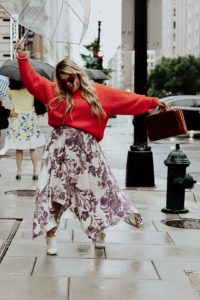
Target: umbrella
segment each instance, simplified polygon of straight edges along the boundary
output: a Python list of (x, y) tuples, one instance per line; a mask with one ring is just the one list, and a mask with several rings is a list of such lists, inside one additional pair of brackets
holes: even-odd
[[(17, 81), (21, 81), (18, 65), (17, 59), (12, 59), (14, 60), (8, 60), (3, 63), (0, 67), (0, 75), (6, 76)], [(32, 59), (30, 59), (30, 62), (36, 71), (41, 75), (50, 80), (53, 80), (54, 78), (54, 67), (50, 65), (47, 63), (43, 63), (39, 61)]]
[(6, 95), (9, 84), (9, 79), (7, 77), (0, 75), (0, 98), (4, 97)]
[(0, 4), (7, 12), (13, 19), (21, 25), (34, 32), (52, 41), (59, 42), (64, 42), (71, 43), (80, 44), (86, 32), (88, 26), (90, 13), (90, 0), (21, 0), (0, 0)]
[(106, 80), (110, 78), (102, 71), (98, 69), (86, 69), (84, 70), (90, 79), (95, 81), (100, 80)]

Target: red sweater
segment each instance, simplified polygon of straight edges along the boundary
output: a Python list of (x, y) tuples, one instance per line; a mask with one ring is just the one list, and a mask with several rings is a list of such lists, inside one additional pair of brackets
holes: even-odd
[[(72, 119), (68, 112), (64, 119), (64, 114), (66, 107), (66, 102), (64, 101), (58, 106), (52, 109), (48, 109), (48, 124), (53, 127), (56, 127), (66, 125), (88, 132), (94, 136), (99, 142), (103, 137), (107, 122), (110, 116), (119, 114), (124, 115), (139, 115), (157, 107), (158, 103), (158, 98), (149, 97), (122, 90), (116, 89), (100, 84), (94, 83), (97, 95), (102, 104), (107, 116), (99, 121), (97, 117), (91, 114), (91, 107), (85, 99), (80, 94), (80, 90), (74, 93), (73, 97), (74, 101), (74, 107), (72, 113)], [(35, 71), (27, 58), (23, 59), (25, 55), (21, 53), (18, 60), (21, 78), (29, 92), (46, 104), (50, 104), (48, 103), (57, 96), (55, 82), (52, 82), (41, 76)]]

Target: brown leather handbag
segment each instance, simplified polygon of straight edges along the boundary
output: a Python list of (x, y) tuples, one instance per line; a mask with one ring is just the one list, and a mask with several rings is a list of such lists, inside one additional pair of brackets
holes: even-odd
[(186, 133), (187, 132), (187, 128), (183, 112), (180, 108), (171, 108), (167, 110), (161, 110), (151, 114), (147, 115), (145, 119), (145, 122), (148, 135), (150, 141), (153, 141), (167, 138), (175, 136)]

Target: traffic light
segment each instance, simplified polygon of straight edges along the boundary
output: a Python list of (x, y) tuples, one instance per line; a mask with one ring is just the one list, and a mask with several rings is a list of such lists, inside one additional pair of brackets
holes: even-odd
[(103, 67), (103, 58), (104, 54), (101, 50), (97, 50), (95, 57), (96, 55), (96, 69), (102, 69)]

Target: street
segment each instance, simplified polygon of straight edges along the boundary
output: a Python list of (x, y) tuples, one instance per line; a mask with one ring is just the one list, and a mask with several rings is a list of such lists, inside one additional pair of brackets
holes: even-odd
[[(0, 172), (2, 176), (0, 180), (0, 236), (1, 250), (0, 277), (1, 281), (0, 290), (0, 300), (11, 300), (76, 300), (80, 299), (91, 300), (111, 299), (116, 300), (166, 300), (170, 299), (183, 300), (200, 300), (200, 287), (198, 283), (200, 279), (200, 252), (199, 231), (195, 229), (185, 229), (172, 227), (164, 225), (162, 221), (169, 218), (198, 218), (200, 206), (200, 190), (198, 184), (191, 190), (186, 191), (185, 206), (189, 209), (189, 213), (185, 215), (170, 215), (160, 212), (166, 203), (166, 183), (167, 169), (163, 162), (171, 151), (174, 144), (180, 141), (181, 147), (191, 162), (187, 170), (195, 179), (199, 181), (199, 140), (178, 139), (171, 141), (165, 140), (150, 144), (153, 151), (156, 187), (148, 188), (125, 189), (125, 169), (128, 150), (132, 142), (132, 130), (131, 117), (119, 116), (115, 119), (110, 119), (104, 138), (101, 144), (111, 166), (113, 172), (121, 187), (126, 191), (137, 208), (141, 211), (144, 221), (143, 228), (135, 229), (131, 226), (123, 222), (106, 230), (106, 250), (94, 250), (92, 243), (83, 232), (78, 221), (70, 214), (64, 214), (58, 233), (59, 254), (53, 257), (46, 255), (45, 239), (41, 237), (32, 241), (32, 218), (34, 206), (34, 192), (37, 184), (32, 180), (29, 152), (25, 153), (23, 177), (20, 182), (15, 180), (16, 171), (14, 150), (10, 150), (0, 160)], [(42, 119), (42, 131), (48, 136), (50, 128), (46, 126), (46, 120)], [(42, 149), (38, 151), (41, 158)], [(2, 131), (2, 140), (5, 133)]]

